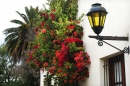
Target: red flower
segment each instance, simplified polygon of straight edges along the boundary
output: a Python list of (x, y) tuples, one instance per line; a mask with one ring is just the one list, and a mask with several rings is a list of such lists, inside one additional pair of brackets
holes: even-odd
[(68, 82), (66, 81), (68, 80), (64, 80), (64, 83)]
[(45, 23), (43, 22), (42, 22), (41, 25), (43, 28)]
[(76, 66), (79, 72), (80, 71), (81, 71), (85, 65), (83, 62), (78, 62), (77, 61)]
[(68, 56), (69, 48), (68, 46), (62, 45), (61, 50), (57, 50), (56, 52), (56, 56), (58, 59), (58, 66), (61, 67), (65, 64), (63, 63), (68, 60)]
[(49, 70), (50, 73), (53, 74), (55, 69), (55, 66), (52, 66)]
[(73, 59), (77, 62), (80, 61), (80, 62), (84, 60), (83, 56), (84, 52), (81, 51), (75, 54), (76, 57)]
[(36, 45), (32, 48), (37, 49), (39, 47)]
[(60, 51), (58, 49), (55, 53), (57, 58), (58, 57), (60, 56)]
[(42, 14), (41, 12), (41, 16), (45, 16), (47, 14), (43, 12)]
[(67, 26), (67, 29), (72, 30), (76, 27), (75, 26), (71, 24), (72, 25)]
[(47, 67), (48, 66), (48, 62), (45, 62), (43, 65), (43, 67)]
[(66, 69), (70, 68), (68, 67), (70, 66), (66, 66)]
[(87, 60), (87, 63), (90, 64), (92, 62), (89, 60)]
[(55, 15), (52, 13), (50, 13), (50, 17), (53, 22), (55, 19)]
[(40, 46), (40, 44), (36, 45), (35, 44), (33, 48), (35, 49), (38, 49)]
[(46, 18), (44, 19), (48, 19), (48, 14), (43, 12), (43, 13), (40, 14), (40, 16)]
[(66, 38), (64, 42), (65, 43), (70, 43), (74, 42), (83, 44), (83, 41), (78, 38), (70, 37), (71, 38)]
[(33, 52), (31, 51), (28, 53), (29, 57), (27, 60), (29, 60), (27, 61), (33, 60)]
[(62, 69), (58, 69), (58, 73), (61, 73), (62, 71)]
[(40, 66), (40, 62), (37, 60), (35, 60), (34, 63), (38, 68)]
[(46, 29), (42, 29), (41, 31), (42, 33), (46, 33)]
[(61, 76), (65, 77), (69, 75), (67, 73), (62, 73), (64, 74)]
[(76, 37), (78, 36), (78, 35), (76, 31), (72, 34)]
[(76, 62), (81, 61), (85, 60), (84, 59), (83, 57), (77, 57), (79, 56), (75, 57), (74, 59)]
[(63, 63), (62, 62), (58, 62), (58, 66), (61, 67), (63, 66)]

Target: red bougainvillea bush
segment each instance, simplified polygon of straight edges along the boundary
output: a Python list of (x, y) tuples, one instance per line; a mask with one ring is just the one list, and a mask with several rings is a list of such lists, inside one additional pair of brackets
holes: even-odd
[[(73, 9), (70, 10), (73, 12), (67, 12), (71, 9), (66, 9), (62, 6), (64, 6), (68, 3), (70, 3), (70, 0), (67, 0), (67, 1), (62, 0), (58, 0), (58, 3), (53, 3), (56, 2), (52, 0), (52, 1), (50, 4), (50, 8), (49, 10), (45, 10), (39, 11), (39, 12), (36, 24), (37, 27), (34, 29), (36, 34), (36, 36), (35, 40), (33, 44), (34, 45), (32, 50), (28, 52), (28, 57), (26, 61), (26, 62), (30, 64), (34, 67), (36, 68), (43, 69), (43, 73), (45, 70), (48, 71), (47, 76), (46, 74), (45, 84), (49, 84), (50, 80), (53, 79), (54, 81), (54, 86), (58, 85), (61, 86), (77, 86), (77, 82), (79, 81), (83, 81), (85, 78), (89, 76), (88, 68), (86, 66), (90, 63), (90, 59), (88, 53), (84, 51), (84, 48), (82, 39), (83, 33), (83, 28), (77, 24), (81, 23), (80, 22), (80, 20), (75, 20), (76, 16), (73, 16), (77, 13), (73, 13), (78, 11), (74, 9), (77, 9), (77, 2), (76, 0), (71, 0), (72, 1), (73, 1), (73, 6), (71, 3)], [(64, 1), (65, 4), (60, 4), (63, 3), (63, 1)], [(76, 2), (76, 7), (75, 5)]]

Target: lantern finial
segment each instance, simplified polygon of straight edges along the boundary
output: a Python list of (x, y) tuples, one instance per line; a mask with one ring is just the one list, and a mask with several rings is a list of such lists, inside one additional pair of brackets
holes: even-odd
[(99, 3), (94, 3), (96, 4), (92, 4), (92, 6), (101, 6), (101, 4)]

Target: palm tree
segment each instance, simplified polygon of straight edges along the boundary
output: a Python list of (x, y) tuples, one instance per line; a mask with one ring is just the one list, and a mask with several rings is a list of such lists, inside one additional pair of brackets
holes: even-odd
[(11, 19), (11, 23), (14, 23), (20, 25), (17, 27), (9, 28), (5, 30), (4, 29), (4, 33), (6, 36), (5, 40), (6, 44), (6, 45), (8, 49), (9, 54), (13, 57), (15, 61), (21, 58), (21, 57), (27, 49), (30, 49), (32, 44), (31, 42), (34, 38), (35, 34), (33, 28), (34, 30), (34, 24), (36, 17), (37, 12), (38, 14), (37, 9), (34, 9), (31, 5), (29, 10), (28, 7), (25, 7), (25, 9), (26, 15), (21, 13), (17, 11), (16, 11), (24, 21), (24, 22), (21, 21), (16, 19), (12, 20)]

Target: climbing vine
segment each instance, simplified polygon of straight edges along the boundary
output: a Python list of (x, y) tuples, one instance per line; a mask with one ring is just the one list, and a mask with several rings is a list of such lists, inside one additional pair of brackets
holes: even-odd
[(33, 44), (33, 46), (34, 46), (32, 50), (27, 53), (28, 57), (26, 61), (28, 63), (33, 67), (41, 69), (43, 69), (43, 73), (44, 71), (48, 71), (47, 75), (45, 77), (45, 85), (51, 84), (51, 82), (49, 81), (53, 80), (54, 82), (54, 86), (58, 85), (61, 86), (74, 86), (78, 85), (77, 81), (82, 81), (87, 77), (89, 76), (88, 68), (86, 67), (89, 63), (90, 65), (90, 60), (89, 56), (87, 52), (85, 52), (82, 39), (83, 34), (83, 30), (82, 26), (79, 25), (80, 21), (80, 19), (76, 19), (76, 17), (78, 10), (78, 6), (77, 4), (78, 0), (48, 0), (49, 9), (38, 10), (37, 21), (35, 26), (37, 27), (34, 30), (36, 34), (35, 40)]

